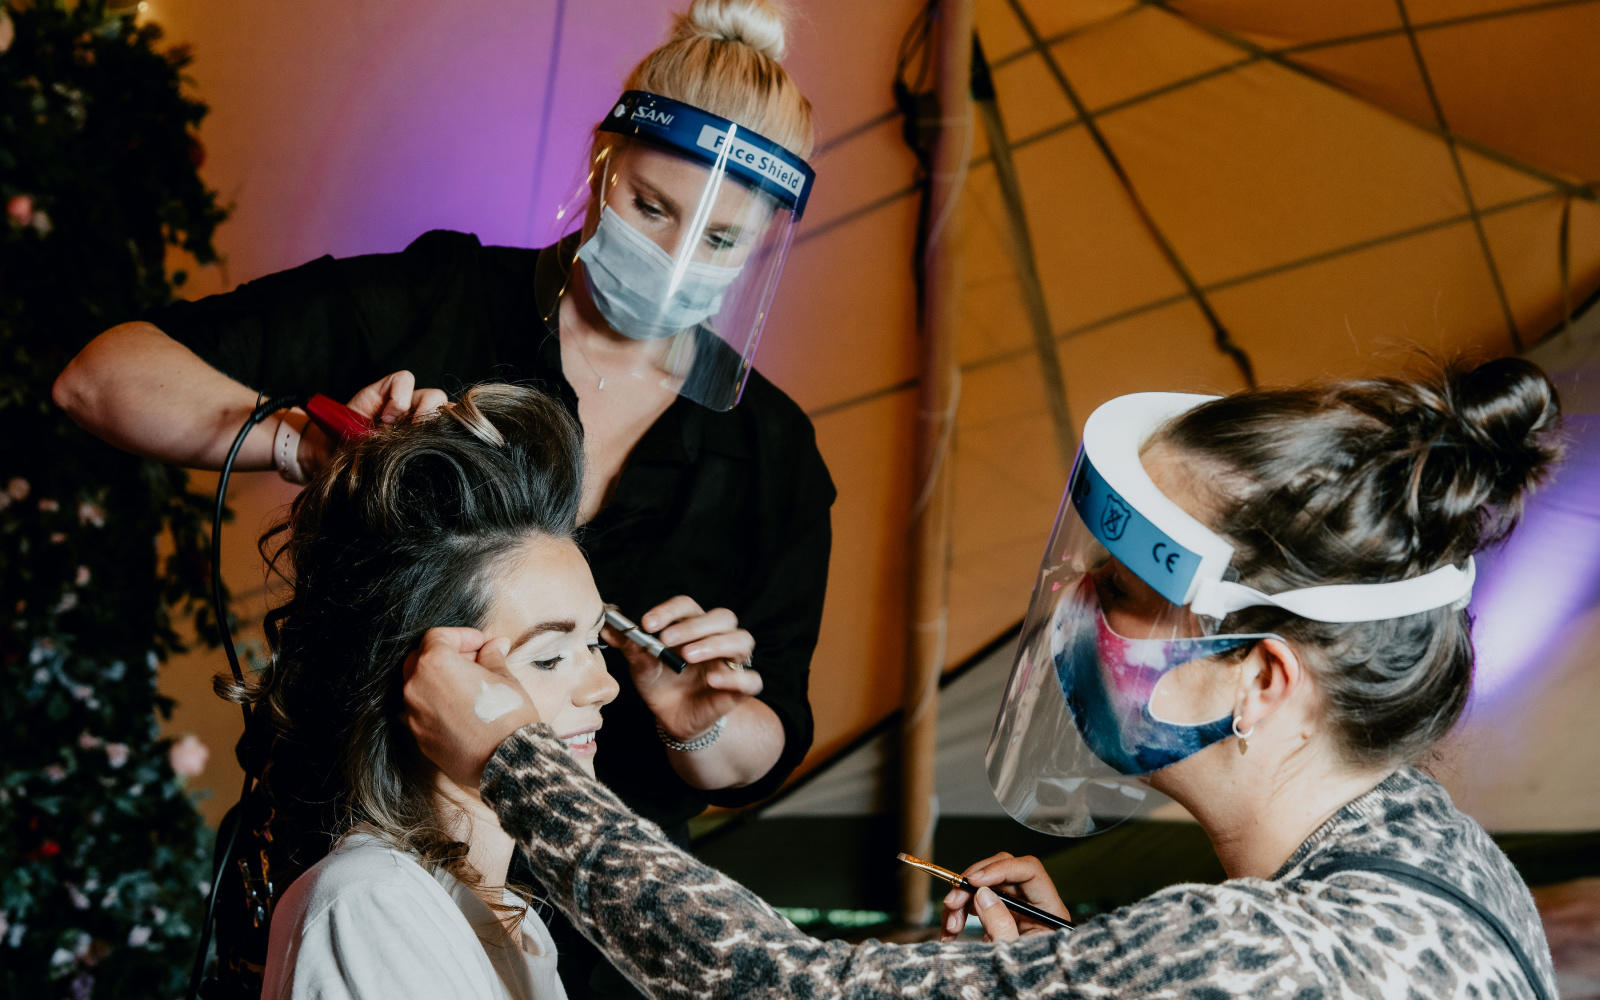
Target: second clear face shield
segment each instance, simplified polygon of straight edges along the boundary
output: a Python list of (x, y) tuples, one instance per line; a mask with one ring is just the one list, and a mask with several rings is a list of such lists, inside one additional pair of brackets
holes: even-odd
[(1218, 626), (1231, 611), (1268, 603), (1315, 620), (1345, 622), (1391, 618), (1465, 601), (1470, 594), (1473, 567), (1447, 567), (1408, 581), (1318, 587), (1267, 596), (1228, 579), (1233, 547), (1159, 490), (1141, 461), (1141, 450), (1163, 423), (1212, 397), (1147, 392), (1112, 400), (1091, 415), (1036, 585), (986, 756), (987, 773), (998, 801), (1009, 814), (1029, 827), (1057, 835), (1082, 836), (1100, 832), (1165, 800), (1150, 785), (1148, 776), (1231, 736), (1245, 658), (1265, 634), (1219, 634)]
[(611, 329), (646, 345), (636, 369), (624, 375), (667, 387), (712, 409), (729, 409), (738, 401), (776, 291), (795, 226), (803, 212), (814, 174), (804, 161), (781, 146), (730, 121), (678, 101), (640, 91), (629, 91), (620, 98), (598, 130), (615, 138), (601, 145), (587, 185), (591, 201), (577, 255), (584, 290)]

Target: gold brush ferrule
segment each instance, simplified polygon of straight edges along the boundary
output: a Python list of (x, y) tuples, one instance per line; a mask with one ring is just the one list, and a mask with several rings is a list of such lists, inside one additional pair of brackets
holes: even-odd
[(896, 859), (922, 870), (935, 877), (948, 882), (953, 885), (961, 885), (965, 880), (960, 874), (903, 852), (899, 852)]

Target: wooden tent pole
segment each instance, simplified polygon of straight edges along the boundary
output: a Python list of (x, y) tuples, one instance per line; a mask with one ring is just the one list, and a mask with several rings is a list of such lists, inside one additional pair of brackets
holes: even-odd
[[(929, 859), (933, 852), (938, 685), (946, 660), (946, 609), (949, 544), (950, 450), (955, 417), (960, 284), (961, 195), (973, 126), (970, 79), (973, 20), (973, 0), (935, 0), (935, 54), (938, 125), (932, 147), (925, 250), (920, 264), (923, 275), (921, 346), (916, 454), (916, 492), (911, 520), (908, 645), (903, 689), (901, 842), (910, 853)], [(900, 917), (906, 924), (926, 924), (930, 911), (930, 887), (926, 875), (908, 867), (900, 875)]]

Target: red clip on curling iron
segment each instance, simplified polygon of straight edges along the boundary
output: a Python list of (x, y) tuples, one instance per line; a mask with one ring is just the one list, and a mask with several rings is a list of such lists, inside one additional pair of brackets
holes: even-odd
[(321, 394), (310, 396), (304, 407), (310, 418), (329, 434), (340, 441), (357, 441), (369, 436), (377, 429), (373, 422), (333, 399)]

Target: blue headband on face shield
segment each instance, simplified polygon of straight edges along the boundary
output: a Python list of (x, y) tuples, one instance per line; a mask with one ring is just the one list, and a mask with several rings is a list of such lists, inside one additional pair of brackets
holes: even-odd
[(598, 130), (652, 140), (709, 166), (725, 168), (729, 174), (776, 198), (798, 221), (803, 214), (815, 174), (805, 160), (775, 142), (729, 120), (684, 103), (645, 91), (627, 91), (621, 96)]
[(1217, 397), (1170, 393), (1139, 393), (1115, 398), (1096, 409), (1085, 425), (1082, 445), (1069, 484), (1067, 499), (1095, 538), (1126, 567), (1173, 605), (1188, 607), (1195, 614), (1217, 620), (1246, 607), (1273, 605), (1310, 620), (1333, 623), (1387, 620), (1446, 606), (1464, 607), (1472, 594), (1476, 564), (1470, 556), (1463, 567), (1445, 566), (1424, 575), (1401, 581), (1316, 586), (1269, 595), (1224, 578), (1234, 553), (1232, 545), (1159, 491), (1142, 465), (1141, 448), (1166, 420)]

